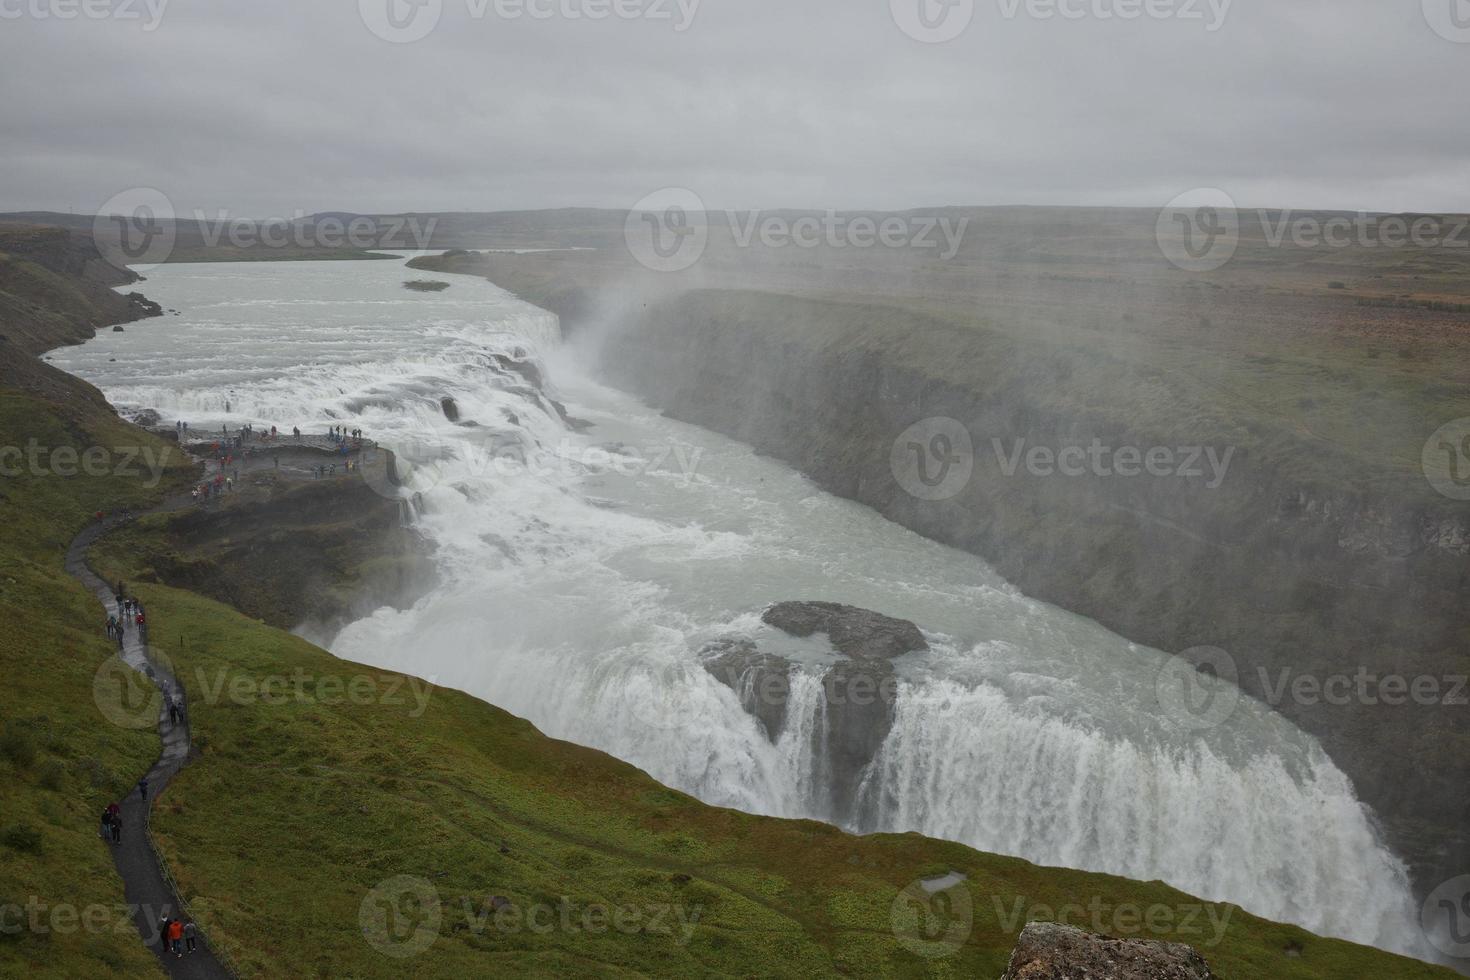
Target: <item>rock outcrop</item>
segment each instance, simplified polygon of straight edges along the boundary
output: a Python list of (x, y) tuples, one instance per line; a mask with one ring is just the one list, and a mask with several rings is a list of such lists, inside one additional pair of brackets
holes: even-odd
[[(767, 624), (800, 639), (824, 633), (843, 659), (829, 667), (821, 679), (821, 699), (810, 733), (817, 783), (827, 795), (828, 818), (843, 825), (861, 825), (863, 809), (860, 793), (863, 773), (876, 757), (892, 727), (898, 686), (891, 659), (929, 647), (916, 624), (855, 607), (827, 602), (781, 602), (766, 609), (761, 618)], [(700, 654), (706, 670), (736, 693), (772, 743), (779, 741), (787, 725), (793, 672), (801, 668), (785, 657), (762, 650), (749, 638), (727, 638), (708, 645)]]
[(829, 602), (783, 602), (772, 606), (763, 613), (763, 622), (798, 637), (809, 637), (819, 632), (827, 634), (834, 647), (846, 656), (861, 660), (877, 659), (886, 660), (909, 652), (928, 650), (928, 645), (920, 630), (912, 623), (855, 607)]
[(1048, 922), (1032, 922), (1024, 928), (1002, 980), (1214, 980), (1207, 961), (1189, 945), (1173, 943), (1110, 938), (1087, 933), (1072, 927)]

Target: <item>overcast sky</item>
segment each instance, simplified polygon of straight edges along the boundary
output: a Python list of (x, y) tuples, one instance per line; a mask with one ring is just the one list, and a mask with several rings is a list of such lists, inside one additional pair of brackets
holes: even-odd
[(627, 208), (659, 187), (689, 187), (710, 207), (908, 208), (955, 204), (1122, 204), (1158, 207), (1190, 187), (1223, 187), (1240, 205), (1387, 210), (1470, 210), (1470, 0), (1233, 0), (1098, 0), (1054, 0), (1075, 16), (1043, 18), (1049, 0), (698, 0), (586, 0), (0, 0), (0, 210), (45, 209), (90, 212), (129, 187), (158, 187), (183, 215), (195, 208), (261, 217), (325, 210), (495, 210), (576, 205)]

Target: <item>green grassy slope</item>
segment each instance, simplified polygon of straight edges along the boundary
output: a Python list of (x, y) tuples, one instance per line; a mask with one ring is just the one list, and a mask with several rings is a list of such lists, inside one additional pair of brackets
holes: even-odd
[[(114, 650), (103, 634), (100, 606), (61, 566), (66, 544), (95, 511), (142, 504), (155, 495), (138, 479), (111, 475), (67, 477), (51, 471), (47, 454), (37, 474), (7, 458), (0, 484), (0, 618), (7, 626), (0, 634), (0, 785), (0, 907), (0, 974), (46, 977), (141, 975), (155, 969), (124, 909), (122, 888), (108, 850), (96, 837), (96, 817), (107, 804), (127, 792), (158, 755), (156, 734), (115, 728), (104, 719), (94, 701), (94, 679)], [(77, 397), (67, 408), (0, 388), (0, 447), (68, 447), (80, 451), (95, 446), (114, 451), (114, 466), (136, 447), (163, 454), (167, 447)], [(81, 915), (92, 915), (90, 928), (82, 926)], [(159, 486), (168, 486), (177, 476), (174, 470)]]

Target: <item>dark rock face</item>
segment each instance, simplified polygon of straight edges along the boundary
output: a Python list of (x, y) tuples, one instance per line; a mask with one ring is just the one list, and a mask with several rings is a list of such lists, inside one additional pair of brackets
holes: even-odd
[(125, 297), (129, 305), (129, 314), (135, 319), (163, 316), (163, 310), (160, 304), (146, 298), (143, 294), (136, 292), (129, 292)]
[[(822, 678), (822, 701), (811, 733), (814, 775), (825, 795), (829, 819), (844, 825), (863, 825), (860, 792), (864, 773), (877, 755), (892, 728), (898, 685), (890, 659), (929, 647), (915, 624), (854, 607), (824, 602), (783, 602), (768, 608), (762, 616), (766, 623), (800, 638), (826, 632), (837, 651), (849, 658), (832, 666)], [(712, 643), (699, 654), (707, 670), (738, 695), (745, 710), (756, 718), (772, 744), (779, 739), (787, 723), (793, 665), (788, 659), (761, 650), (749, 639), (732, 638)]]
[(1002, 980), (1213, 980), (1213, 975), (1206, 960), (1190, 946), (1173, 943), (1116, 939), (1090, 934), (1068, 926), (1035, 921), (1024, 928)]
[(713, 644), (703, 652), (705, 669), (739, 695), (743, 708), (760, 722), (769, 740), (774, 742), (778, 739), (785, 722), (789, 697), (791, 664), (781, 657), (762, 653), (750, 641), (728, 640)]
[(451, 422), (458, 422), (460, 418), (459, 411), (455, 399), (451, 397), (445, 397), (441, 399), (441, 408), (447, 420)]
[(782, 602), (767, 609), (762, 618), (765, 623), (798, 637), (808, 637), (820, 632), (827, 634), (834, 647), (847, 656), (861, 660), (886, 660), (910, 652), (928, 650), (928, 644), (914, 624), (855, 607), (826, 602)]
[(897, 693), (897, 682), (891, 663), (883, 660), (856, 660), (836, 664), (823, 679), (823, 713), (818, 736), (823, 740), (817, 766), (827, 790), (830, 811), (841, 823), (862, 825), (863, 811), (859, 797), (863, 774), (878, 752), (892, 729)]
[[(1115, 420), (1103, 422), (1056, 408), (978, 340), (965, 340), (965, 357), (994, 365), (990, 386), (960, 384), (885, 341), (863, 348), (793, 340), (789, 323), (823, 325), (813, 336), (844, 336), (848, 319), (868, 308), (753, 292), (700, 290), (632, 309), (614, 326), (619, 341), (602, 347), (603, 376), (673, 418), (722, 432), (799, 469), (824, 490), (860, 502), (917, 533), (984, 557), (1021, 591), (1092, 619), (1136, 642), (1171, 652), (1211, 644), (1235, 657), (1242, 687), (1315, 736), (1381, 818), (1392, 848), (1407, 860), (1421, 894), (1470, 867), (1470, 753), (1444, 750), (1466, 739), (1464, 711), (1412, 711), (1376, 703), (1329, 704), (1325, 699), (1273, 698), (1267, 680), (1280, 675), (1330, 677), (1361, 664), (1373, 675), (1460, 676), (1470, 613), (1470, 521), (1457, 501), (1408, 503), (1393, 496), (1303, 486), (1271, 464), (1241, 456), (1232, 465), (1229, 479), (1212, 492), (1180, 481), (1068, 480), (1001, 472), (988, 436), (1010, 434), (1033, 445), (1084, 444), (1096, 436), (1106, 445), (1162, 446), (1175, 436)], [(976, 435), (974, 476), (953, 500), (920, 501), (897, 484), (890, 459), (896, 435), (925, 416), (957, 419)], [(949, 330), (943, 323), (897, 310), (883, 310), (885, 321), (910, 323), (913, 336)], [(1404, 766), (1405, 759), (1434, 759), (1432, 766)], [(617, 308), (611, 289), (601, 308)]]

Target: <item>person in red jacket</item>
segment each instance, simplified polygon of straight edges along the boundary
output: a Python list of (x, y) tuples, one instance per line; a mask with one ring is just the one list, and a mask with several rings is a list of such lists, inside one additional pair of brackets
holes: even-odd
[(177, 957), (182, 957), (183, 953), (182, 947), (183, 931), (183, 924), (181, 919), (175, 918), (168, 923), (167, 931), (170, 947)]

